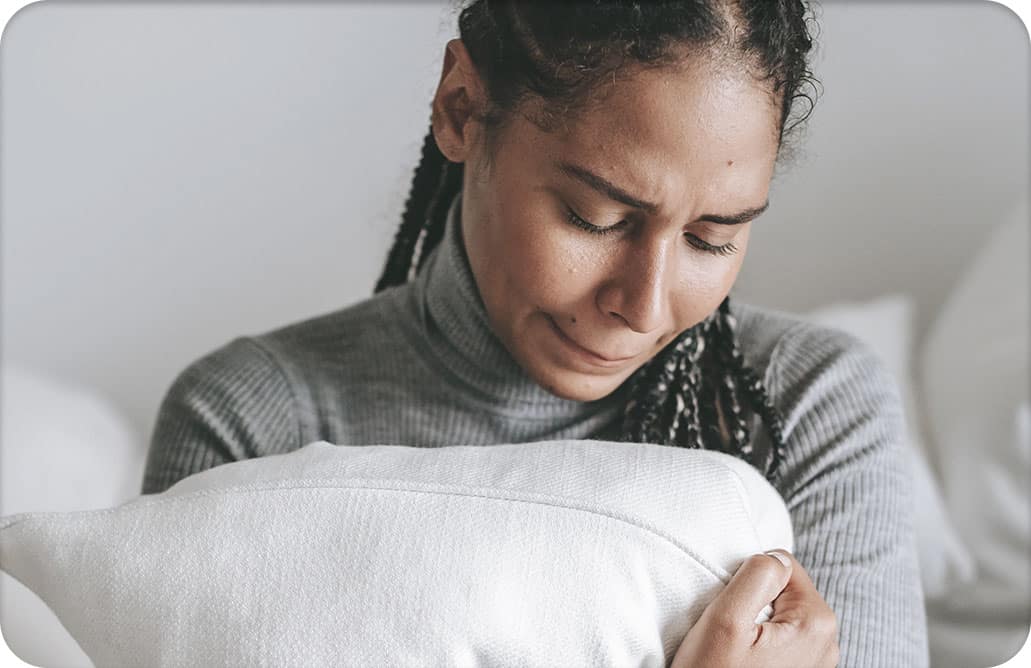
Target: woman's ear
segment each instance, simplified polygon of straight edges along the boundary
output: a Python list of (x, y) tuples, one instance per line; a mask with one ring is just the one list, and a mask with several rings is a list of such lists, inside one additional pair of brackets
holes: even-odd
[(486, 96), (479, 76), (461, 39), (453, 39), (447, 42), (441, 76), (432, 105), (431, 123), (435, 139), (440, 150), (449, 161), (457, 163), (467, 162), (474, 145), (479, 139), (479, 111), (483, 109)]

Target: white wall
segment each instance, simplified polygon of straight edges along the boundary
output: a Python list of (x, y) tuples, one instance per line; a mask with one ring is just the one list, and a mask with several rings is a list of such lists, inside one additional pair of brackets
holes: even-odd
[(288, 4), (45, 3), (24, 8), (9, 24), (2, 43), (3, 193), (3, 357), (50, 369), (108, 392), (129, 412), (140, 432), (149, 432), (160, 397), (176, 373), (192, 359), (241, 333), (255, 332), (352, 302), (369, 294), (393, 232), (428, 123), (428, 101), (436, 81), (444, 36), (440, 4)]
[(912, 293), (918, 305), (917, 334), (923, 334), (957, 277), (959, 269), (987, 239), (987, 230), (1027, 197), (1029, 178), (1029, 46), (1027, 29), (1008, 8), (991, 2), (853, 3), (825, 2), (816, 71), (825, 88), (809, 126), (806, 156), (783, 174), (771, 196), (771, 212), (753, 226), (753, 240), (738, 284), (739, 294), (756, 302), (801, 310), (826, 301), (900, 291)]

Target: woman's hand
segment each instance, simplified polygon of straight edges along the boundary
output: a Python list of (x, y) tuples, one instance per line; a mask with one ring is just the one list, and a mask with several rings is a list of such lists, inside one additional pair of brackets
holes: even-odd
[[(706, 608), (698, 621), (689, 631), (674, 657), (671, 668), (834, 668), (839, 660), (836, 617), (799, 563), (787, 551), (775, 550), (786, 559), (787, 566), (775, 557), (761, 554), (754, 555), (744, 562), (728, 584)], [(774, 612), (770, 620), (761, 624), (754, 623), (763, 608), (772, 601)]]

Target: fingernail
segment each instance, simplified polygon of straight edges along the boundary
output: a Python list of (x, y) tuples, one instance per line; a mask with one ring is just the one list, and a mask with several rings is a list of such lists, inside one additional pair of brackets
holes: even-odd
[(771, 550), (763, 553), (767, 555), (775, 558), (781, 562), (784, 566), (790, 568), (791, 564), (787, 557), (779, 551)]

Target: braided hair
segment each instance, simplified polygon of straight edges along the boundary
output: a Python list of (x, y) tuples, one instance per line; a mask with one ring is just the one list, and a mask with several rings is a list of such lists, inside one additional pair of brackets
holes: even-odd
[[(475, 0), (459, 14), (460, 36), (487, 89), (488, 107), (478, 116), (486, 128), (488, 144), (523, 100), (532, 96), (546, 103), (531, 120), (545, 131), (582, 104), (593, 87), (629, 60), (641, 66), (659, 67), (677, 62), (685, 45), (711, 54), (743, 58), (780, 100), (779, 155), (783, 154), (787, 135), (811, 114), (817, 83), (805, 62), (812, 45), (807, 24), (810, 18), (803, 0), (579, 0), (557, 3), (547, 0)], [(784, 454), (783, 421), (756, 372), (747, 365), (737, 341), (735, 320), (727, 297), (705, 320), (681, 333), (629, 378), (629, 397), (623, 412), (621, 440), (722, 451), (745, 459), (775, 483)], [(449, 162), (436, 145), (431, 123), (414, 176), (402, 219), (375, 293), (411, 280), (443, 236), (448, 208), (461, 189), (464, 164)], [(767, 453), (754, 453), (749, 422), (758, 414), (773, 445)], [(801, 114), (794, 113), (797, 99), (808, 103)]]

